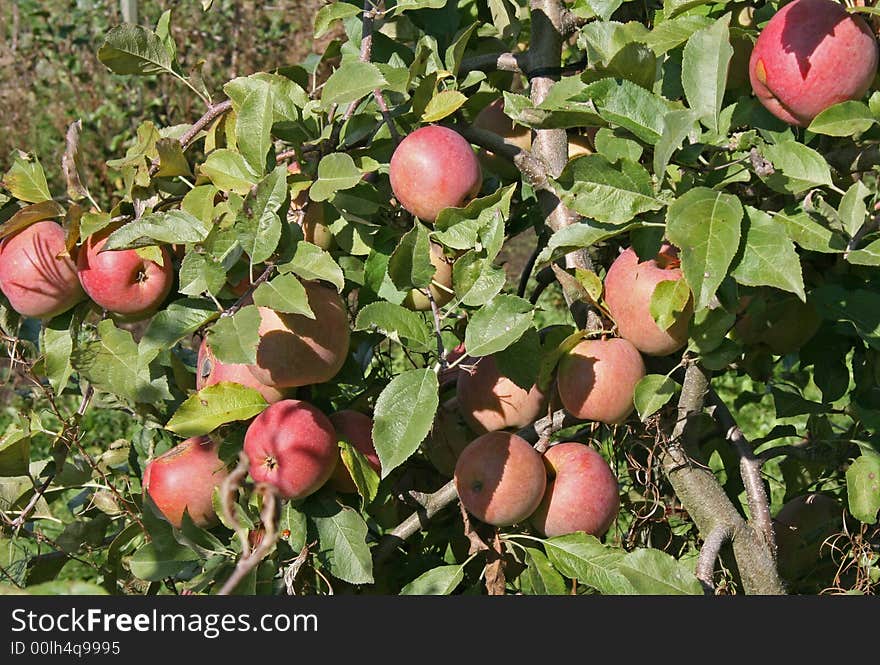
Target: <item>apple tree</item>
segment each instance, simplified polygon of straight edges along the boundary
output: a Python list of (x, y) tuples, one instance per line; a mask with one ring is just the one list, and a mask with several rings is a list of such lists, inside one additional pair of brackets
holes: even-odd
[[(206, 89), (197, 62), (180, 62), (166, 11), (152, 28), (123, 24), (110, 30), (96, 57), (117, 76), (176, 79), (204, 106), (202, 117), (141, 122), (135, 140), (107, 166), (117, 175), (115, 191), (93, 191), (78, 161), (80, 121), (69, 125), (62, 182), (48, 183), (37, 155), (13, 154), (0, 191), (0, 321), (7, 376), (24, 405), (0, 437), (0, 584), (36, 593), (451, 594), (872, 593), (880, 583), (880, 392), (880, 234), (880, 212), (876, 8), (824, 0), (750, 3), (724, 0), (399, 0), (329, 1), (314, 18), (314, 37), (334, 36), (323, 53)], [(88, 424), (111, 413), (120, 414), (113, 438)]]

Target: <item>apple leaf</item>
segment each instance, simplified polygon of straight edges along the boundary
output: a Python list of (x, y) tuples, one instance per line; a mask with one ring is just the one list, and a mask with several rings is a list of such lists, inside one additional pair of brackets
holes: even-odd
[(241, 246), (250, 258), (252, 265), (265, 261), (275, 252), (282, 234), (282, 221), (279, 215), (279, 211), (287, 198), (288, 194), (286, 179), (287, 171), (285, 165), (280, 165), (269, 174), (252, 190), (248, 192), (243, 206), (235, 221), (234, 227)]
[(488, 304), (473, 314), (465, 333), (465, 343), (469, 355), (476, 357), (489, 355), (503, 350), (518, 340), (533, 324), (534, 310), (530, 302), (513, 295), (502, 294), (497, 296)]
[(851, 100), (836, 104), (824, 110), (812, 120), (807, 130), (815, 133), (838, 137), (856, 136), (870, 129), (876, 121), (868, 105), (860, 101)]
[(332, 153), (323, 157), (319, 163), (317, 173), (317, 179), (309, 189), (309, 196), (312, 201), (319, 202), (330, 199), (336, 192), (353, 188), (360, 183), (363, 177), (363, 173), (357, 166), (351, 156), (346, 153)]
[(717, 133), (719, 129), (719, 117), (726, 88), (729, 64), (734, 52), (730, 44), (729, 22), (731, 16), (727, 14), (710, 26), (696, 31), (688, 40), (683, 50), (682, 71), (681, 77), (685, 95), (690, 107), (698, 116), (708, 129)]
[(12, 167), (3, 176), (2, 185), (9, 190), (13, 197), (29, 203), (41, 203), (53, 200), (52, 199), (44, 171), (37, 157), (19, 152), (14, 154)]
[(388, 274), (397, 289), (404, 291), (414, 288), (418, 289), (425, 288), (429, 286), (436, 270), (430, 259), (431, 247), (427, 228), (417, 221), (412, 229), (403, 236), (390, 258), (388, 264)]
[(194, 333), (207, 323), (217, 317), (219, 313), (212, 301), (206, 299), (184, 298), (172, 303), (165, 309), (156, 314), (151, 320), (140, 343), (141, 352), (146, 354), (152, 350), (157, 353), (163, 349), (171, 348), (180, 341)]
[(227, 275), (224, 266), (210, 255), (190, 251), (184, 257), (179, 270), (179, 292), (185, 295), (196, 296), (208, 292), (215, 295), (221, 291), (226, 283)]
[(321, 7), (315, 15), (314, 20), (314, 38), (318, 39), (328, 32), (332, 26), (334, 22), (355, 16), (361, 11), (361, 7), (344, 2), (336, 2), (331, 4)]
[(869, 196), (871, 192), (866, 185), (859, 180), (849, 187), (842, 199), (838, 210), (840, 218), (846, 232), (853, 238), (866, 223), (868, 213), (865, 198)]
[(833, 185), (830, 168), (826, 160), (820, 153), (799, 142), (790, 140), (775, 144), (769, 144), (763, 147), (763, 156), (771, 162), (774, 168), (774, 172), (764, 177), (766, 184), (771, 188), (781, 193), (797, 195), (813, 187)]
[(847, 321), (852, 324), (862, 339), (875, 349), (880, 350), (880, 322), (876, 315), (880, 308), (880, 295), (874, 291), (863, 289), (848, 290), (838, 285), (829, 284), (820, 287), (811, 292), (811, 298), (815, 303), (823, 319)]
[(376, 89), (382, 89), (387, 85), (387, 81), (377, 66), (373, 63), (354, 60), (347, 60), (329, 77), (324, 85), (321, 97), (322, 107), (329, 108), (335, 104), (340, 105), (347, 104), (358, 100)]
[(670, 205), (667, 214), (667, 233), (669, 238), (680, 250), (682, 271), (694, 295), (695, 311), (706, 307), (712, 299), (724, 278), (740, 244), (743, 208), (737, 196), (702, 187), (697, 187), (687, 192)]
[(318, 557), (322, 564), (326, 565), (333, 576), (352, 584), (365, 584), (373, 582), (373, 567), (370, 549), (366, 541), (368, 530), (367, 524), (357, 511), (347, 506), (343, 506), (331, 499), (323, 498), (308, 505), (307, 513), (314, 522), (318, 535), (319, 544)]
[(431, 123), (439, 121), (457, 111), (468, 99), (461, 92), (454, 90), (444, 90), (435, 95), (426, 106), (421, 118), (421, 122), (426, 123)]
[(878, 511), (880, 511), (880, 455), (872, 452), (865, 452), (851, 464), (846, 473), (847, 492), (850, 512), (857, 519), (866, 524), (876, 524), (878, 520)]
[(525, 548), (528, 555), (528, 565), (519, 578), (523, 593), (527, 595), (565, 595), (569, 593), (565, 580), (553, 567), (546, 555), (536, 548)]
[(659, 56), (672, 50), (685, 43), (696, 31), (709, 27), (713, 24), (713, 19), (705, 16), (693, 15), (687, 15), (664, 20), (657, 23), (645, 38), (645, 43)]
[(247, 420), (261, 413), (268, 405), (264, 397), (255, 389), (231, 382), (220, 382), (206, 387), (189, 397), (180, 405), (166, 425), (166, 429), (186, 438), (208, 434), (224, 424), (237, 421)]
[[(239, 150), (253, 173), (261, 177), (266, 171), (267, 154), (272, 146), (271, 130), (273, 121), (273, 110), (274, 102), (272, 90), (268, 85), (258, 85), (251, 89), (238, 109), (235, 125), (236, 142)], [(279, 166), (286, 174), (286, 166)]]
[(689, 348), (696, 351), (701, 355), (712, 352), (721, 345), (727, 333), (733, 326), (736, 320), (736, 316), (722, 308), (710, 309), (706, 308), (696, 313), (691, 323)]
[(649, 374), (642, 378), (636, 386), (634, 393), (634, 403), (641, 420), (644, 421), (655, 413), (671, 399), (680, 388), (679, 384), (667, 376), (655, 374)]
[(624, 79), (606, 78), (586, 86), (572, 101), (592, 101), (602, 118), (613, 125), (618, 125), (631, 132), (639, 139), (654, 146), (660, 139), (663, 133), (663, 126), (667, 112), (673, 108), (670, 102), (635, 83)]
[(109, 236), (103, 250), (114, 250), (145, 247), (160, 244), (191, 244), (203, 242), (207, 236), (208, 230), (199, 220), (183, 210), (173, 210), (165, 212), (152, 213), (120, 227)]
[(126, 75), (147, 75), (168, 73), (173, 74), (172, 65), (172, 55), (158, 35), (143, 27), (131, 24), (124, 24), (112, 28), (107, 34), (104, 42), (98, 51), (98, 59), (114, 73)]
[(21, 418), (19, 422), (10, 423), (0, 438), (0, 477), (7, 477), (24, 476), (28, 474), (31, 448), (31, 434), (28, 422), (25, 418)]
[(348, 471), (365, 505), (373, 501), (377, 495), (380, 479), (377, 473), (363, 454), (348, 441), (339, 440), (341, 462)]
[(400, 595), (451, 595), (464, 579), (464, 565), (446, 565), (434, 568), (427, 571), (401, 589)]
[(72, 372), (72, 367), (70, 358), (73, 351), (74, 338), (82, 322), (82, 316), (76, 316), (74, 312), (69, 312), (61, 316), (57, 316), (43, 324), (41, 332), (40, 344), (43, 355), (42, 369), (56, 393), (61, 394), (66, 387)]
[(618, 562), (617, 569), (630, 583), (635, 593), (642, 595), (703, 595), (703, 589), (698, 579), (684, 564), (665, 552), (656, 549), (644, 548), (628, 553)]
[(439, 402), (439, 385), (436, 373), (430, 369), (406, 370), (391, 380), (378, 397), (374, 411), (373, 440), (381, 464), (382, 478), (387, 477), (390, 472), (409, 458), (418, 448), (430, 431)]
[(786, 235), (781, 233), (777, 222), (766, 212), (747, 206), (743, 228), (745, 239), (742, 255), (730, 273), (736, 281), (747, 286), (773, 286), (793, 293), (805, 301), (806, 297), (800, 260), (793, 243)]
[(624, 550), (616, 550), (604, 545), (594, 536), (580, 532), (548, 539), (543, 542), (548, 558), (555, 568), (566, 577), (574, 579), (607, 595), (634, 593), (632, 585), (616, 568), (625, 555)]
[(453, 267), (453, 287), (456, 295), (462, 304), (472, 307), (481, 307), (494, 298), (502, 289), (506, 282), (506, 274), (503, 268), (494, 265), (492, 261), (483, 256), (475, 250), (470, 250), (456, 260)]
[(686, 309), (691, 297), (690, 289), (685, 280), (680, 279), (674, 280), (665, 280), (658, 283), (653, 292), (650, 305), (650, 313), (658, 327), (662, 330), (667, 330), (676, 322)]
[(531, 389), (537, 382), (542, 360), (542, 347), (540, 335), (534, 328), (528, 328), (519, 340), (493, 356), (500, 374), (514, 382), (519, 387), (527, 391)]
[(779, 212), (771, 213), (776, 221), (783, 224), (790, 239), (805, 250), (826, 253), (835, 253), (845, 251), (847, 242), (841, 233), (832, 230), (818, 222), (815, 218), (805, 212), (785, 210)]
[(252, 187), (259, 182), (259, 175), (252, 171), (245, 159), (240, 153), (230, 149), (223, 148), (211, 152), (205, 161), (200, 167), (201, 172), (209, 178), (211, 182), (221, 190), (234, 192), (243, 196), (249, 193)]
[(182, 546), (160, 552), (152, 543), (147, 543), (136, 550), (134, 555), (129, 560), (129, 566), (132, 574), (139, 579), (147, 581), (158, 581), (175, 575), (199, 559), (198, 555), (189, 548)]
[(283, 274), (259, 285), (253, 294), (254, 304), (260, 307), (266, 307), (281, 313), (298, 314), (314, 320), (315, 315), (309, 304), (308, 295), (305, 288), (297, 277), (291, 274)]
[(308, 281), (319, 280), (327, 281), (335, 286), (337, 291), (341, 293), (344, 287), (345, 279), (342, 269), (328, 252), (313, 244), (305, 241), (296, 242), (293, 256), (288, 262), (278, 265), (278, 270), (282, 273), (292, 272), (301, 278)]
[[(465, 250), (474, 249), (478, 244), (487, 244), (480, 241), (485, 229), (495, 225), (497, 221), (503, 222), (509, 218), (512, 198), (516, 188), (515, 184), (499, 189), (487, 196), (475, 199), (462, 208), (446, 208), (440, 211), (434, 225), (434, 237), (449, 249)], [(496, 254), (489, 252), (487, 247), (488, 258), (494, 259)]]
[(359, 331), (377, 329), (391, 339), (417, 352), (427, 352), (436, 348), (434, 337), (423, 316), (399, 305), (379, 301), (364, 306), (358, 313), (355, 323), (354, 329)]
[(626, 226), (621, 226), (601, 224), (589, 219), (563, 227), (552, 235), (547, 245), (541, 252), (536, 261), (536, 265), (543, 265), (577, 249), (586, 248), (626, 232), (630, 228)]
[(689, 109), (677, 109), (668, 112), (665, 117), (662, 135), (655, 147), (653, 163), (654, 174), (660, 181), (664, 178), (667, 166), (673, 155), (682, 145), (685, 139), (698, 129), (697, 125), (698, 119), (696, 113)]
[(256, 349), (259, 343), (259, 327), (261, 320), (261, 316), (257, 307), (252, 305), (244, 307), (231, 316), (222, 317), (209, 329), (207, 339), (213, 353), (219, 362), (234, 364), (254, 364), (256, 360)]

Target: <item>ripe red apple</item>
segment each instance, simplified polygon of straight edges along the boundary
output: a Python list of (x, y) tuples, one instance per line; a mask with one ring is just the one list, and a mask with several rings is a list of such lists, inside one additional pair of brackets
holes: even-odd
[(598, 452), (581, 443), (569, 442), (555, 445), (549, 448), (543, 456), (550, 478), (542, 502), (531, 519), (531, 523), (548, 538), (581, 531), (599, 537), (607, 531), (617, 515), (620, 504), (618, 483), (609, 466)]
[(134, 249), (101, 252), (110, 234), (117, 228), (111, 225), (89, 237), (80, 249), (77, 265), (79, 278), (86, 293), (96, 304), (109, 312), (127, 320), (135, 320), (149, 316), (157, 309), (168, 295), (172, 287), (174, 275), (171, 255), (167, 247), (161, 247), (163, 265), (141, 258)]
[[(460, 412), (469, 426), (477, 433), (482, 433), (510, 428), (522, 428), (537, 420), (546, 410), (546, 397), (536, 385), (527, 391), (508, 378), (501, 375), (496, 361), (492, 355), (473, 360), (473, 367), (462, 367), (458, 374), (457, 387), (457, 396)], [(469, 364), (467, 360), (463, 364)]]
[[(370, 465), (378, 474), (381, 470), (381, 465), (372, 440), (373, 419), (365, 414), (351, 410), (343, 410), (330, 415), (329, 419), (335, 428), (337, 439), (348, 443), (364, 455)], [(340, 458), (329, 481), (329, 486), (339, 492), (356, 493), (357, 489), (348, 469)]]
[(822, 546), (825, 540), (842, 529), (842, 509), (836, 500), (827, 495), (815, 493), (791, 499), (781, 508), (773, 523), (777, 543), (779, 568), (783, 579), (796, 580), (810, 573), (818, 564), (823, 553)]
[(584, 340), (562, 358), (558, 366), (557, 385), (559, 395), (565, 409), (577, 418), (611, 424), (622, 423), (634, 409), (633, 398), (635, 386), (645, 375), (645, 365), (639, 352), (628, 340), (618, 338), (603, 340)]
[(457, 132), (441, 126), (430, 125), (418, 129), (404, 138), (394, 151), (390, 164), (390, 181), (395, 197), (405, 209), (423, 221), (433, 223), (441, 209), (449, 207), (462, 207), (478, 194), (482, 183), (482, 176), (478, 159), (470, 144)]
[[(444, 306), (452, 300), (454, 296), (452, 289), (452, 279), (453, 263), (446, 258), (442, 246), (432, 241), (430, 251), (430, 260), (435, 269), (432, 280), (447, 288), (443, 288), (432, 284), (428, 288), (438, 308)], [(405, 307), (417, 311), (431, 311), (431, 306), (428, 297), (421, 290), (413, 289), (407, 295), (403, 303)]]
[(324, 485), (333, 473), (339, 458), (336, 432), (330, 420), (316, 407), (304, 401), (288, 399), (276, 403), (270, 406), (253, 420), (245, 434), (244, 451), (250, 460), (250, 476), (257, 482), (263, 482), (273, 485), (284, 498), (291, 499), (300, 499), (312, 494)]
[(70, 309), (86, 297), (77, 277), (75, 260), (65, 254), (66, 239), (64, 229), (56, 222), (47, 220), (35, 223), (0, 241), (0, 289), (9, 301), (12, 308), (22, 316), (49, 319)]
[(278, 388), (295, 387), (325, 382), (333, 378), (343, 365), (348, 352), (350, 339), (349, 322), (344, 302), (334, 288), (325, 286), (317, 282), (303, 282), (315, 318), (311, 319), (303, 315), (280, 313), (264, 307), (259, 308), (261, 319), (259, 330), (260, 337), (256, 364), (248, 368), (260, 383)]
[(490, 432), (477, 438), (463, 450), (456, 464), (454, 475), (455, 485), (462, 504), (467, 511), (483, 522), (496, 526), (508, 526), (525, 520), (536, 510), (542, 499), (546, 486), (546, 473), (541, 456), (525, 439), (509, 432)]
[(180, 529), (184, 510), (187, 510), (194, 523), (204, 528), (217, 522), (212, 500), (214, 488), (220, 485), (227, 474), (227, 470), (217, 453), (218, 444), (204, 436), (190, 438), (148, 463), (144, 471), (142, 483), (143, 488), (161, 512), (172, 525)]
[(833, 0), (795, 0), (778, 11), (761, 32), (750, 58), (750, 80), (756, 96), (771, 113), (789, 124), (806, 127), (820, 112), (837, 103), (862, 98), (869, 89), (877, 71), (879, 53), (875, 37), (863, 19), (847, 12), (842, 4)]
[(196, 385), (197, 390), (222, 382), (233, 382), (256, 390), (271, 404), (285, 398), (285, 392), (274, 387), (262, 384), (253, 375), (246, 364), (228, 364), (219, 362), (212, 352), (205, 338), (200, 345), (197, 362)]
[(605, 299), (610, 312), (616, 323), (619, 334), (643, 353), (654, 356), (664, 356), (679, 350), (687, 343), (689, 322), (693, 311), (692, 299), (688, 301), (686, 308), (670, 327), (664, 330), (657, 325), (649, 311), (655, 289), (659, 283), (666, 281), (677, 281), (683, 278), (676, 249), (668, 244), (664, 244), (656, 258), (640, 263), (634, 248), (629, 248), (621, 253), (608, 270), (605, 280)]

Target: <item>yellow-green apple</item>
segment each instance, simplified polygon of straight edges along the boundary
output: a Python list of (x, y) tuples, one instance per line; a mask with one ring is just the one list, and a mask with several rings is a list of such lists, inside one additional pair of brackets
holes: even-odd
[(877, 71), (879, 53), (875, 37), (863, 19), (847, 11), (843, 4), (832, 0), (796, 0), (781, 8), (764, 27), (751, 54), (749, 69), (752, 88), (763, 105), (778, 118), (792, 125), (807, 127), (820, 112), (838, 103), (862, 98), (869, 89)]
[(540, 505), (530, 520), (537, 530), (547, 537), (560, 536), (580, 531), (599, 537), (607, 531), (617, 515), (620, 504), (618, 483), (609, 466), (598, 452), (587, 446), (576, 442), (567, 442), (552, 446), (544, 453), (544, 460), (549, 476), (547, 487)]
[(109, 236), (117, 227), (112, 225), (89, 236), (79, 252), (77, 264), (79, 279), (86, 293), (97, 305), (124, 320), (137, 320), (151, 315), (167, 297), (172, 287), (174, 276), (171, 254), (166, 246), (161, 247), (162, 264), (142, 258), (135, 249), (102, 251)]
[(217, 521), (213, 505), (213, 489), (220, 485), (227, 474), (227, 469), (218, 456), (218, 444), (204, 435), (188, 439), (148, 463), (144, 471), (142, 486), (159, 510), (173, 526), (180, 528), (184, 511), (187, 511), (195, 524), (202, 527), (210, 526)]
[(77, 276), (75, 260), (67, 254), (65, 233), (62, 227), (54, 221), (47, 220), (35, 223), (0, 241), (0, 288), (14, 310), (23, 316), (44, 319), (49, 319), (68, 310), (86, 297)]
[[(329, 419), (334, 427), (338, 440), (347, 442), (362, 454), (363, 454), (369, 464), (378, 474), (381, 470), (381, 465), (373, 443), (372, 434), (373, 420), (368, 416), (355, 410), (342, 410), (330, 415)], [(353, 493), (357, 491), (357, 487), (352, 478), (348, 469), (340, 459), (327, 485), (339, 492)]]
[(690, 297), (683, 311), (676, 316), (672, 325), (662, 330), (652, 317), (650, 309), (653, 295), (658, 284), (667, 281), (677, 282), (683, 278), (676, 249), (668, 244), (664, 244), (656, 258), (640, 262), (634, 248), (629, 248), (621, 253), (608, 270), (605, 280), (605, 299), (610, 312), (616, 323), (620, 336), (629, 341), (641, 352), (653, 356), (664, 356), (679, 350), (687, 343), (689, 323), (694, 308)]
[(627, 340), (619, 338), (582, 341), (563, 357), (558, 366), (557, 381), (558, 394), (566, 410), (576, 418), (601, 422), (607, 424), (618, 424), (627, 419), (634, 407), (633, 399), (635, 386), (645, 375), (644, 361), (636, 348)]
[(404, 208), (424, 222), (433, 223), (441, 210), (450, 207), (462, 207), (478, 194), (482, 184), (482, 176), (478, 158), (470, 144), (457, 132), (442, 126), (430, 125), (418, 129), (404, 138), (394, 151), (390, 164), (390, 178), (392, 189), (397, 200)]
[(304, 401), (288, 399), (272, 404), (252, 421), (247, 430), (244, 441), (244, 451), (250, 462), (250, 474), (254, 481), (273, 485), (282, 497), (289, 499), (298, 499), (306, 497), (319, 489), (328, 481), (336, 466), (339, 458), (336, 432), (330, 420), (317, 407)]
[(249, 370), (260, 383), (278, 388), (287, 388), (326, 382), (335, 376), (343, 365), (349, 349), (350, 337), (349, 323), (344, 301), (335, 289), (316, 282), (303, 282), (314, 319), (301, 314), (280, 313), (265, 307), (258, 308), (261, 318), (256, 364), (249, 366)]
[(483, 522), (496, 526), (507, 526), (524, 521), (536, 510), (542, 499), (546, 486), (546, 473), (541, 456), (525, 439), (508, 432), (490, 432), (475, 439), (463, 450), (455, 466), (454, 481), (461, 503), (467, 511)]
[[(430, 260), (435, 269), (432, 281), (440, 285), (431, 284), (428, 288), (437, 306), (441, 307), (446, 305), (453, 299), (452, 282), (453, 263), (445, 257), (442, 245), (432, 242), (430, 249)], [(407, 295), (403, 303), (405, 307), (417, 311), (431, 311), (430, 301), (424, 292), (414, 288)]]
[[(473, 359), (473, 363), (460, 369), (457, 382), (457, 396), (460, 412), (469, 426), (477, 433), (482, 433), (510, 428), (522, 428), (533, 422), (541, 416), (546, 408), (546, 395), (535, 385), (526, 391), (509, 378), (501, 374), (496, 360), (492, 355)], [(470, 364), (466, 359), (463, 364)]]
[(197, 390), (222, 382), (233, 382), (258, 391), (269, 404), (279, 401), (285, 397), (286, 392), (277, 388), (260, 383), (251, 372), (248, 364), (235, 364), (223, 363), (217, 360), (207, 343), (207, 339), (204, 339), (199, 348), (197, 362), (196, 385)]

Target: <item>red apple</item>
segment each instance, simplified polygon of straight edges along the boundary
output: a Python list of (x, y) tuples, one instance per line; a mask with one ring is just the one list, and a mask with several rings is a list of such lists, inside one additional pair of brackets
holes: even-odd
[[(460, 367), (457, 383), (457, 396), (460, 412), (469, 426), (477, 433), (482, 433), (510, 428), (519, 429), (528, 425), (543, 415), (546, 408), (546, 397), (536, 385), (527, 390), (523, 389), (512, 380), (501, 375), (495, 359), (491, 356), (474, 359), (472, 367)], [(463, 364), (469, 364), (467, 360)]]
[(116, 226), (110, 226), (90, 236), (80, 250), (77, 264), (79, 279), (85, 291), (96, 304), (109, 312), (127, 320), (145, 318), (153, 313), (167, 297), (172, 287), (174, 276), (171, 255), (167, 247), (161, 247), (163, 265), (141, 258), (134, 249), (107, 251), (101, 251)]
[(249, 367), (252, 374), (262, 384), (279, 388), (295, 387), (325, 382), (333, 378), (343, 365), (349, 349), (350, 335), (348, 317), (344, 302), (335, 289), (316, 282), (304, 282), (309, 304), (314, 314), (314, 319), (298, 314), (279, 313), (264, 307), (259, 308), (261, 319), (259, 330), (260, 337), (256, 364)]
[(219, 362), (212, 352), (205, 338), (200, 345), (197, 362), (196, 385), (197, 390), (222, 382), (233, 382), (257, 390), (270, 404), (279, 401), (285, 397), (285, 392), (271, 386), (267, 386), (259, 382), (250, 371), (248, 364), (228, 364)]
[(328, 481), (336, 466), (339, 456), (336, 433), (330, 420), (316, 407), (304, 401), (288, 399), (273, 404), (253, 420), (245, 435), (244, 450), (250, 461), (250, 476), (257, 482), (264, 482), (274, 486), (283, 497), (289, 499), (301, 499), (317, 491)]
[(559, 395), (565, 409), (576, 418), (611, 424), (622, 423), (634, 409), (633, 398), (635, 386), (645, 375), (645, 365), (637, 349), (628, 340), (615, 338), (604, 340), (586, 340), (581, 342), (561, 360), (558, 367), (557, 386)]
[(862, 98), (869, 89), (877, 71), (879, 54), (875, 37), (863, 19), (848, 12), (841, 3), (830, 0), (796, 0), (781, 8), (765, 26), (754, 47), (749, 66), (751, 84), (756, 96), (771, 113), (789, 124), (806, 127), (822, 111), (837, 103)]
[(525, 520), (536, 510), (542, 499), (546, 486), (546, 472), (540, 454), (524, 439), (509, 432), (490, 432), (477, 438), (463, 450), (456, 464), (454, 475), (455, 485), (462, 504), (467, 511), (483, 522), (496, 526), (508, 526)]
[(55, 222), (46, 220), (35, 223), (0, 241), (0, 289), (9, 301), (12, 308), (22, 316), (49, 319), (68, 310), (86, 297), (77, 277), (75, 261), (66, 254), (66, 237), (63, 228)]
[(188, 439), (147, 464), (141, 485), (160, 511), (173, 526), (180, 528), (184, 511), (187, 511), (195, 524), (202, 527), (210, 526), (217, 521), (213, 505), (213, 493), (227, 475), (226, 467), (217, 454), (218, 445), (205, 436)]
[[(381, 470), (381, 465), (372, 440), (372, 434), (373, 420), (369, 416), (353, 410), (344, 410), (331, 414), (329, 418), (335, 429), (338, 440), (345, 441), (351, 445), (365, 456), (369, 464), (378, 474)], [(350, 493), (356, 492), (357, 488), (347, 468), (340, 458), (328, 484), (336, 491)]]
[(607, 531), (617, 515), (620, 503), (618, 483), (609, 466), (598, 452), (580, 443), (571, 442), (554, 445), (544, 453), (544, 461), (551, 476), (541, 504), (531, 519), (532, 524), (547, 537), (554, 537), (581, 531), (599, 537)]
[(423, 221), (433, 223), (442, 209), (449, 207), (462, 207), (478, 194), (482, 183), (482, 176), (478, 159), (471, 146), (461, 135), (450, 129), (440, 126), (431, 125), (420, 128), (407, 136), (394, 151), (390, 164), (390, 177), (392, 189), (396, 198), (405, 209)]
[(628, 248), (611, 264), (605, 279), (605, 299), (610, 312), (616, 323), (620, 336), (629, 341), (641, 352), (653, 356), (664, 356), (679, 350), (687, 343), (689, 322), (693, 311), (692, 299), (688, 300), (686, 308), (670, 327), (664, 330), (656, 324), (651, 314), (650, 307), (654, 292), (658, 284), (665, 281), (677, 281), (683, 278), (676, 249), (668, 244), (664, 244), (656, 258), (640, 262), (634, 248)]

